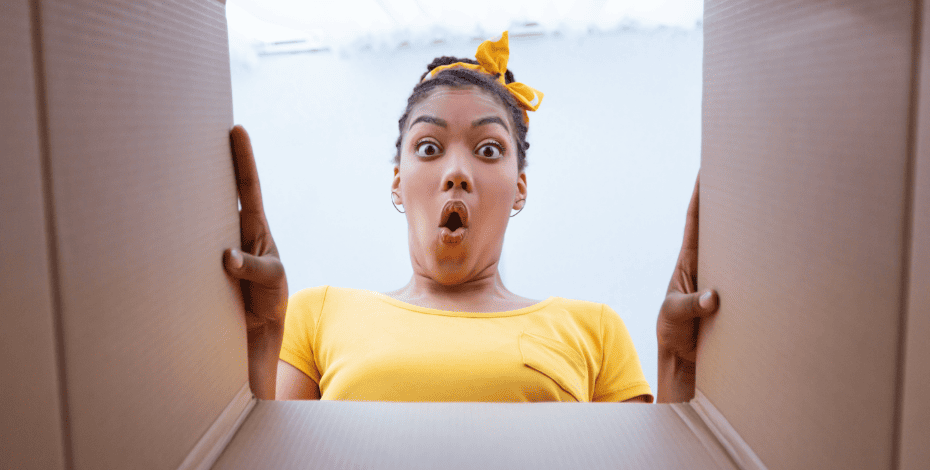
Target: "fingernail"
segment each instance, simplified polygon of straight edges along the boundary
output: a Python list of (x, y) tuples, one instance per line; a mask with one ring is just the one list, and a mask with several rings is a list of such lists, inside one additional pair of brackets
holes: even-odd
[(712, 298), (712, 292), (707, 292), (701, 295), (699, 299), (699, 303), (702, 308), (707, 309), (711, 308)]
[(231, 249), (230, 255), (233, 267), (237, 269), (241, 268), (243, 264), (243, 258), (239, 250)]

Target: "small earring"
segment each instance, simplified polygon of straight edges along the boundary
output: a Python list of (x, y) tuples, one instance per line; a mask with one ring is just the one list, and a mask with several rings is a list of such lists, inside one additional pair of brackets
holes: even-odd
[(395, 195), (396, 194), (392, 192), (391, 195), (391, 200), (392, 204), (397, 211), (402, 214), (406, 213), (404, 212), (406, 211), (400, 211), (397, 207), (393, 200)]
[[(525, 203), (524, 206), (520, 208), (517, 212), (509, 216), (511, 217), (511, 218), (515, 216), (521, 212), (525, 207)], [(516, 202), (522, 201), (526, 201), (525, 197), (524, 199), (519, 200)]]

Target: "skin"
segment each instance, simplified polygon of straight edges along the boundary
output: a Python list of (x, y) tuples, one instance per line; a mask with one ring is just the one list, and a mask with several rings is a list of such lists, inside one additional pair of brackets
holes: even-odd
[(280, 350), (283, 341), (284, 321), (288, 297), (288, 290), (285, 272), (265, 216), (257, 170), (248, 134), (242, 126), (235, 126), (230, 134), (240, 205), (241, 249), (232, 248), (225, 250), (223, 257), (224, 267), (231, 276), (240, 281), (246, 316), (250, 389), (259, 399), (274, 399)]
[[(497, 99), (476, 87), (458, 88), (443, 87), (436, 90), (412, 109), (401, 145), (400, 165), (395, 167), (391, 189), (395, 204), (404, 206), (408, 223), (408, 241), (413, 274), (406, 286), (386, 294), (408, 303), (443, 310), (493, 312), (519, 309), (539, 302), (511, 293), (503, 284), (498, 268), (505, 234), (512, 210), (521, 209), (527, 196), (526, 173), (517, 171), (517, 146), (510, 115)], [(464, 241), (454, 246), (442, 242), (439, 228), (443, 206), (450, 200), (462, 200), (468, 209), (468, 228)], [(424, 153), (430, 150), (436, 152), (431, 157)]]
[[(400, 166), (395, 166), (391, 189), (395, 204), (404, 206), (408, 223), (408, 241), (413, 274), (407, 285), (386, 294), (410, 304), (445, 310), (492, 312), (519, 309), (539, 302), (511, 293), (503, 284), (498, 269), (503, 242), (511, 210), (522, 209), (527, 195), (526, 174), (517, 170), (515, 140), (508, 111), (495, 98), (476, 87), (442, 88), (437, 89), (412, 109), (402, 141)], [(224, 251), (224, 266), (231, 277), (241, 280), (248, 332), (249, 379), (252, 392), (260, 399), (319, 399), (321, 393), (315, 382), (298, 369), (279, 359), (288, 294), (285, 274), (264, 214), (259, 182), (248, 134), (238, 125), (230, 133), (241, 208), (242, 249), (231, 248)], [(656, 325), (659, 344), (659, 402), (687, 401), (694, 397), (695, 356), (698, 320), (717, 311), (717, 294), (712, 291), (697, 292), (698, 178), (689, 208), (683, 245)], [(468, 228), (464, 240), (458, 244), (443, 243), (439, 226), (443, 205), (454, 198), (465, 203), (468, 210)], [(646, 395), (625, 401), (647, 403)], [(709, 299), (698, 300), (707, 292)]]
[(658, 359), (658, 402), (665, 403), (685, 402), (691, 400), (695, 394), (696, 353), (700, 320), (715, 314), (719, 307), (719, 298), (716, 291), (708, 289), (698, 291), (697, 286), (699, 207), (699, 191), (700, 175), (698, 175), (687, 212), (684, 238), (678, 259), (668, 288), (666, 297), (660, 309), (657, 321)]

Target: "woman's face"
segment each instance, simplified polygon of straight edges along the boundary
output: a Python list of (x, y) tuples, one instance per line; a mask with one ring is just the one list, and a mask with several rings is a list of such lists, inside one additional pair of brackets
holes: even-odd
[(401, 145), (400, 166), (395, 168), (392, 190), (399, 196), (394, 200), (403, 204), (408, 222), (408, 237), (414, 273), (426, 276), (443, 285), (454, 285), (495, 275), (511, 210), (521, 208), (526, 194), (526, 176), (517, 170), (517, 153), (510, 114), (496, 98), (477, 87), (450, 88), (440, 86), (411, 110)]

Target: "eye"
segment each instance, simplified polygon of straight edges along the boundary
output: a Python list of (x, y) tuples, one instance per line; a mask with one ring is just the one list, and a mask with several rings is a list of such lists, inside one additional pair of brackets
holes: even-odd
[(430, 157), (440, 155), (441, 151), (440, 147), (436, 143), (429, 141), (424, 141), (417, 144), (415, 152), (417, 156), (426, 157)]
[(501, 157), (504, 151), (503, 147), (499, 143), (493, 142), (495, 143), (487, 143), (480, 146), (476, 151), (476, 155), (486, 158), (492, 159)]

